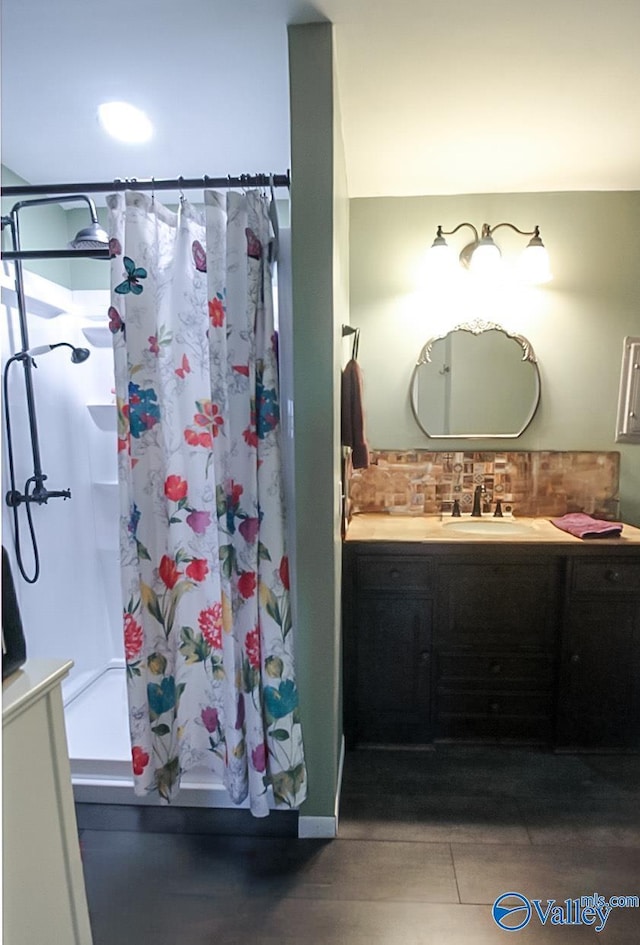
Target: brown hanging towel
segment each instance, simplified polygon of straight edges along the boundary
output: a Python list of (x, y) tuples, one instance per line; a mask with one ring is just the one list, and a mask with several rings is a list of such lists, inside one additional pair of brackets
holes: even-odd
[(369, 446), (365, 439), (363, 405), (363, 386), (362, 373), (359, 365), (353, 357), (347, 364), (342, 373), (341, 402), (341, 441), (343, 446), (351, 447), (352, 453), (352, 464), (354, 469), (367, 468), (369, 464)]

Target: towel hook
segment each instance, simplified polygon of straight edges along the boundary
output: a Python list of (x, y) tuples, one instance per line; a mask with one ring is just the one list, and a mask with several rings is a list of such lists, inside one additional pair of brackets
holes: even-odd
[(357, 360), (359, 349), (360, 331), (360, 327), (356, 327), (354, 334), (354, 339), (352, 349), (352, 359)]
[(352, 327), (348, 325), (342, 325), (342, 336), (343, 338), (349, 335), (353, 335), (352, 349), (351, 356), (352, 360), (356, 360), (358, 355), (360, 332), (360, 327)]

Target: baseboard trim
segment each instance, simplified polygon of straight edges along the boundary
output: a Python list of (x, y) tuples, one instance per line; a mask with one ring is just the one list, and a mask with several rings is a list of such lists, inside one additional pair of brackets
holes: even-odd
[(345, 740), (343, 736), (341, 742), (334, 811), (334, 816), (308, 816), (300, 815), (298, 821), (298, 839), (332, 839), (337, 837), (338, 831), (340, 801), (345, 755)]
[(335, 817), (329, 816), (304, 816), (300, 815), (298, 821), (298, 838), (301, 839), (334, 839), (337, 835), (337, 822)]
[(256, 818), (246, 809), (159, 806), (155, 807), (125, 804), (76, 802), (75, 808), (78, 830), (117, 831), (135, 831), (149, 833), (170, 833), (233, 836), (296, 838), (298, 827), (297, 811), (272, 811), (268, 817)]
[(339, 816), (341, 793), (344, 768), (345, 754), (345, 739), (343, 735), (341, 742), (341, 749), (340, 753), (338, 773), (334, 814), (336, 823), (336, 836), (338, 831), (339, 821)]

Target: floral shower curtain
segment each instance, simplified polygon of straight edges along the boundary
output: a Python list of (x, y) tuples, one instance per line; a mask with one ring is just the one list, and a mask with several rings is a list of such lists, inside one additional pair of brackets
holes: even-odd
[(183, 772), (204, 763), (223, 775), (224, 784), (236, 804), (248, 797), (253, 815), (266, 816), (271, 795), (278, 806), (297, 807), (306, 797), (306, 778), (294, 667), (288, 560), (284, 543), (277, 365), (269, 256), (270, 234), (267, 199), (254, 190), (245, 194), (206, 192), (204, 216), (185, 200), (175, 214), (144, 194), (129, 192), (108, 197), (112, 259), (109, 322), (113, 337), (117, 397), (121, 568), (133, 769), (137, 794), (156, 793), (166, 803), (175, 796)]

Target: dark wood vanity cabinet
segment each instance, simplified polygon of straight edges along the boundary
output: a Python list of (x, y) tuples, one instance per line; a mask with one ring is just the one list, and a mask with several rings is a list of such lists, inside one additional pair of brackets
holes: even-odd
[(569, 561), (561, 637), (556, 740), (559, 747), (640, 748), (640, 560), (614, 558), (607, 556)]
[(628, 554), (594, 555), (579, 545), (582, 555), (517, 544), (452, 546), (403, 543), (346, 542), (344, 564), (344, 698), (346, 743), (420, 744), (439, 739), (544, 744), (567, 750), (640, 748), (640, 547)]

